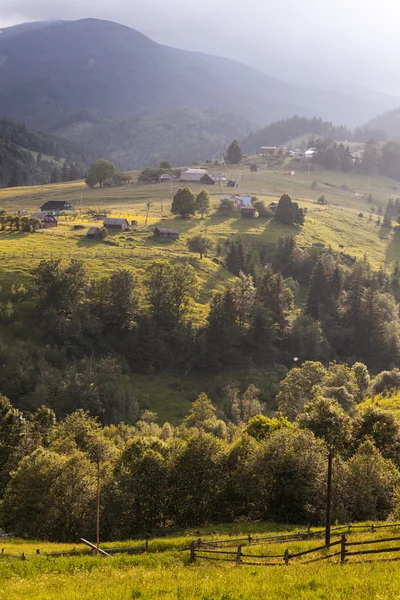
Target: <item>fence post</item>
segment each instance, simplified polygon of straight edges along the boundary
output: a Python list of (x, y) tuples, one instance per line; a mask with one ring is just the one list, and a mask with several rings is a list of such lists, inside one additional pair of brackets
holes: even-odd
[(251, 543), (252, 537), (251, 539), (251, 535), (249, 532), (248, 537), (248, 544), (251, 545)]
[(145, 541), (145, 553), (148, 554), (149, 541), (147, 538)]
[(371, 533), (374, 533), (375, 531), (375, 529), (374, 524), (371, 524)]
[(40, 549), (37, 549), (36, 552), (37, 555), (40, 555)]
[(307, 531), (308, 538), (309, 537), (311, 536), (311, 526), (309, 523)]
[(194, 562), (195, 560), (195, 541), (192, 541), (190, 547), (190, 562)]
[(201, 538), (198, 538), (197, 543), (197, 547), (200, 547), (201, 545)]
[(241, 559), (242, 549), (242, 545), (238, 545), (236, 557), (236, 565), (240, 565)]
[(289, 563), (289, 558), (290, 558), (289, 554), (289, 550), (287, 548), (284, 553), (284, 561), (285, 565), (288, 565)]
[(340, 549), (341, 564), (344, 564), (346, 555), (346, 535), (344, 534), (342, 534), (341, 539), (341, 551)]

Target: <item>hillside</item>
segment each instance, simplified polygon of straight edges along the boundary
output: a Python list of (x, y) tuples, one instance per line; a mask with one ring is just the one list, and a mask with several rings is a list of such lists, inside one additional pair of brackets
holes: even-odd
[(396, 140), (400, 139), (400, 107), (392, 110), (384, 112), (371, 120), (367, 123), (367, 127), (374, 129), (376, 128), (385, 131), (388, 136), (392, 139)]
[(60, 139), (44, 133), (35, 131), (22, 124), (3, 118), (0, 122), (0, 187), (35, 185), (74, 179), (82, 177), (90, 155), (75, 143)]
[(177, 166), (195, 161), (202, 161), (206, 158), (211, 158), (217, 151), (224, 151), (232, 139), (245, 136), (251, 131), (256, 130), (256, 126), (245, 119), (236, 115), (191, 108), (180, 108), (167, 112), (135, 117), (119, 122), (109, 120), (101, 122), (95, 115), (82, 114), (80, 122), (64, 123), (63, 128), (58, 130), (58, 134), (78, 141), (92, 152), (96, 152), (98, 156), (105, 156), (120, 168), (125, 170), (141, 168), (151, 165), (157, 165), (162, 159), (168, 159), (172, 164)]
[(367, 142), (369, 139), (374, 138), (381, 141), (386, 139), (386, 132), (372, 121), (365, 127), (357, 127), (354, 131), (345, 126), (337, 126), (320, 118), (312, 117), (314, 118), (301, 117), (296, 115), (286, 119), (282, 119), (250, 134), (240, 142), (245, 152), (251, 152), (255, 149), (257, 150), (264, 145), (271, 145), (276, 146), (287, 145), (299, 138), (306, 136), (302, 141), (307, 141), (315, 135), (315, 139), (320, 137), (340, 141)]
[(93, 19), (84, 20), (49, 23), (3, 29), (0, 39), (0, 104), (4, 115), (41, 129), (53, 127), (61, 119), (75, 111), (85, 109), (94, 110), (105, 116), (121, 119), (144, 113), (153, 113), (184, 106), (192, 106), (238, 114), (254, 122), (262, 124), (297, 113), (309, 116), (317, 115), (330, 120), (353, 126), (369, 119), (387, 107), (358, 97), (330, 91), (295, 86), (268, 76), (252, 68), (233, 61), (205, 54), (179, 50), (158, 44), (133, 29), (110, 22)]

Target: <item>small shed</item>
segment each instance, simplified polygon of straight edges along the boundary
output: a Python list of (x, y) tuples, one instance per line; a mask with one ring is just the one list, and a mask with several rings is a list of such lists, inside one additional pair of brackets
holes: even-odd
[(179, 234), (178, 230), (170, 228), (166, 228), (156, 227), (154, 231), (153, 237), (157, 238), (166, 239), (179, 239)]
[(229, 180), (227, 184), (228, 187), (235, 188), (236, 186), (236, 181), (234, 180)]
[(162, 183), (170, 183), (173, 179), (173, 178), (171, 174), (165, 173), (166, 174), (161, 174), (159, 181)]
[(137, 227), (138, 225), (138, 221), (136, 220), (131, 220), (131, 226), (133, 227)]
[(250, 206), (242, 206), (240, 210), (241, 219), (242, 218), (254, 218), (256, 213), (256, 209), (254, 207)]
[(274, 201), (272, 202), (268, 205), (268, 209), (270, 209), (270, 211), (275, 212), (278, 206), (278, 203)]
[(128, 230), (129, 226), (127, 219), (121, 218), (106, 218), (103, 223), (104, 227), (109, 230), (118, 231), (124, 231)]
[(252, 163), (250, 166), (250, 171), (253, 172), (258, 172), (259, 168), (259, 167), (256, 163)]
[(57, 219), (54, 215), (46, 213), (38, 212), (37, 213), (33, 213), (31, 216), (32, 219), (37, 219), (41, 222), (39, 228), (44, 229), (57, 227), (58, 223)]
[(101, 240), (102, 238), (101, 233), (101, 229), (98, 227), (90, 227), (86, 235), (89, 239), (97, 240)]

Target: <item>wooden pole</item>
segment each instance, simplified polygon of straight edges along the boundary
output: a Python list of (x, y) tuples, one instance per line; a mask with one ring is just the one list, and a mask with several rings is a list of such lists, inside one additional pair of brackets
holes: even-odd
[(195, 546), (196, 542), (194, 541), (192, 541), (190, 547), (190, 561), (193, 562), (195, 561)]
[(99, 552), (100, 538), (100, 462), (98, 459), (97, 468), (97, 499), (96, 522), (96, 554), (100, 553)]
[(284, 553), (284, 561), (285, 565), (288, 565), (289, 563), (289, 551), (287, 548)]
[(238, 545), (236, 557), (236, 565), (240, 565), (241, 559), (242, 549), (242, 545)]
[(346, 555), (346, 535), (344, 534), (342, 534), (341, 541), (341, 550), (340, 554), (341, 558), (341, 564), (344, 564)]
[(327, 547), (330, 543), (331, 527), (331, 505), (332, 469), (333, 449), (331, 446), (329, 450), (328, 461), (327, 489), (326, 508), (326, 519), (325, 540), (325, 544)]

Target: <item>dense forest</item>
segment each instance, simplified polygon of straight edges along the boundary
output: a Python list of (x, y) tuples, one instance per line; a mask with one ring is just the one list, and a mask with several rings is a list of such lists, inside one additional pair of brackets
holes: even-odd
[[(21, 124), (2, 118), (0, 122), (0, 187), (15, 187), (21, 185), (34, 185), (74, 180), (83, 177), (88, 158), (76, 144), (34, 131)], [(32, 153), (36, 152), (36, 159)]]
[[(335, 449), (334, 519), (384, 519), (398, 510), (400, 430), (394, 415), (373, 407), (359, 409), (359, 403), (368, 396), (399, 391), (400, 320), (397, 300), (400, 270), (397, 264), (392, 274), (372, 270), (366, 259), (358, 261), (324, 248), (299, 248), (292, 237), (254, 249), (239, 239), (227, 241), (218, 254), (233, 276), (224, 289), (212, 295), (204, 326), (195, 326), (190, 317), (199, 290), (195, 268), (188, 262), (153, 261), (142, 274), (124, 268), (92, 281), (81, 262), (42, 261), (32, 272), (30, 286), (14, 285), (1, 311), (2, 327), (17, 336), (13, 344), (0, 344), (0, 426), (3, 442), (0, 448), (1, 527), (17, 535), (66, 540), (93, 533), (97, 464), (102, 476), (103, 537), (120, 539), (168, 525), (185, 526), (244, 518), (321, 524), (323, 516), (327, 448)], [(186, 377), (197, 371), (218, 377), (210, 398), (201, 393), (181, 426), (159, 425), (147, 402), (135, 394), (135, 373), (150, 375), (167, 371)], [(270, 383), (259, 390), (249, 378), (245, 386), (235, 380), (235, 369), (263, 370)]]

